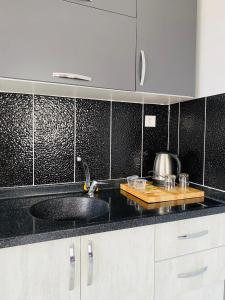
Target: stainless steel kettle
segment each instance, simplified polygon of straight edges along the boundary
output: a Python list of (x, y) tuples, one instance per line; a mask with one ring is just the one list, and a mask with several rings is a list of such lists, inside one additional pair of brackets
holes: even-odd
[[(181, 163), (177, 155), (169, 153), (163, 152), (159, 152), (161, 153), (157, 153), (156, 156), (154, 163), (153, 172), (153, 181), (154, 185), (163, 186), (164, 184), (165, 177), (166, 175), (170, 175), (175, 173), (178, 175), (180, 174), (181, 170)], [(177, 165), (177, 169), (178, 170), (174, 171), (174, 167), (173, 160), (175, 160)]]

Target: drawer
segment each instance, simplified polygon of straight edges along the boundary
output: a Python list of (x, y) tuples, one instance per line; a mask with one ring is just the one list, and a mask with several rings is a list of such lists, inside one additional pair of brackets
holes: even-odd
[(129, 16), (136, 17), (136, 0), (93, 0), (95, 1), (87, 0), (65, 0), (63, 1), (73, 2), (79, 4), (96, 8), (113, 12), (123, 14)]
[[(208, 288), (213, 290), (215, 286), (219, 287), (214, 289), (221, 295), (223, 291), (223, 282), (225, 278), (225, 247), (212, 249), (164, 261), (157, 262), (155, 266), (155, 300), (165, 300), (202, 299), (201, 294), (205, 294)], [(219, 297), (213, 299), (224, 299)], [(193, 297), (188, 298), (189, 294)]]
[(225, 214), (220, 214), (216, 215), (197, 218), (178, 221), (177, 222), (165, 223), (156, 225), (155, 246), (155, 257), (156, 261), (196, 252), (201, 251), (219, 246), (225, 245)]

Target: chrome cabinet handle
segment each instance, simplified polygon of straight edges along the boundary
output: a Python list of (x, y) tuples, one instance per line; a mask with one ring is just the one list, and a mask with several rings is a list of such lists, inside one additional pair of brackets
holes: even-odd
[(145, 53), (142, 49), (141, 51), (141, 62), (142, 66), (141, 71), (141, 75), (140, 86), (143, 86), (144, 84), (146, 72), (146, 62)]
[(74, 79), (86, 81), (92, 81), (92, 78), (91, 77), (78, 74), (70, 73), (54, 72), (53, 72), (52, 76), (55, 77), (61, 78)]
[(69, 289), (70, 291), (74, 290), (75, 284), (75, 262), (76, 264), (75, 251), (74, 246), (71, 246), (69, 250), (70, 268), (70, 272)]
[(208, 230), (205, 230), (203, 231), (190, 234), (188, 234), (176, 237), (180, 240), (191, 239), (192, 239), (201, 237), (207, 235), (209, 233)]
[(185, 273), (181, 273), (176, 276), (179, 278), (189, 278), (193, 277), (198, 276), (204, 273), (208, 270), (208, 269), (207, 265), (206, 267), (204, 267), (196, 271)]
[(87, 284), (88, 286), (92, 285), (93, 279), (93, 250), (92, 243), (90, 240), (88, 243), (88, 275)]

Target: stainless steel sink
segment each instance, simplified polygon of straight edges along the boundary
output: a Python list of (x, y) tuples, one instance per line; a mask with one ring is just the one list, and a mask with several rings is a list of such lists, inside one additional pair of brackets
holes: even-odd
[(102, 200), (94, 198), (84, 197), (70, 197), (66, 198), (58, 198), (42, 201), (34, 205), (30, 209), (31, 216), (41, 219), (49, 220), (53, 221), (66, 220), (89, 220), (105, 215), (109, 210), (109, 204)]

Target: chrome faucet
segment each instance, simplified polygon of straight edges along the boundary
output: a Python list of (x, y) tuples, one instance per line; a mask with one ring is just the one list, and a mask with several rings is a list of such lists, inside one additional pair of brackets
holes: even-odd
[(84, 168), (85, 177), (85, 181), (87, 190), (89, 190), (91, 185), (90, 174), (89, 168), (87, 163), (84, 160), (83, 162), (81, 157), (77, 157), (77, 162), (82, 162), (83, 170)]
[(83, 162), (81, 157), (77, 157), (77, 162), (82, 162), (83, 167), (85, 175), (85, 179), (86, 187), (88, 191), (88, 195), (91, 197), (94, 197), (94, 193), (96, 192), (97, 188), (100, 185), (104, 185), (109, 183), (107, 183), (94, 180), (93, 180), (91, 184), (90, 175), (90, 173), (88, 165), (84, 160)]

